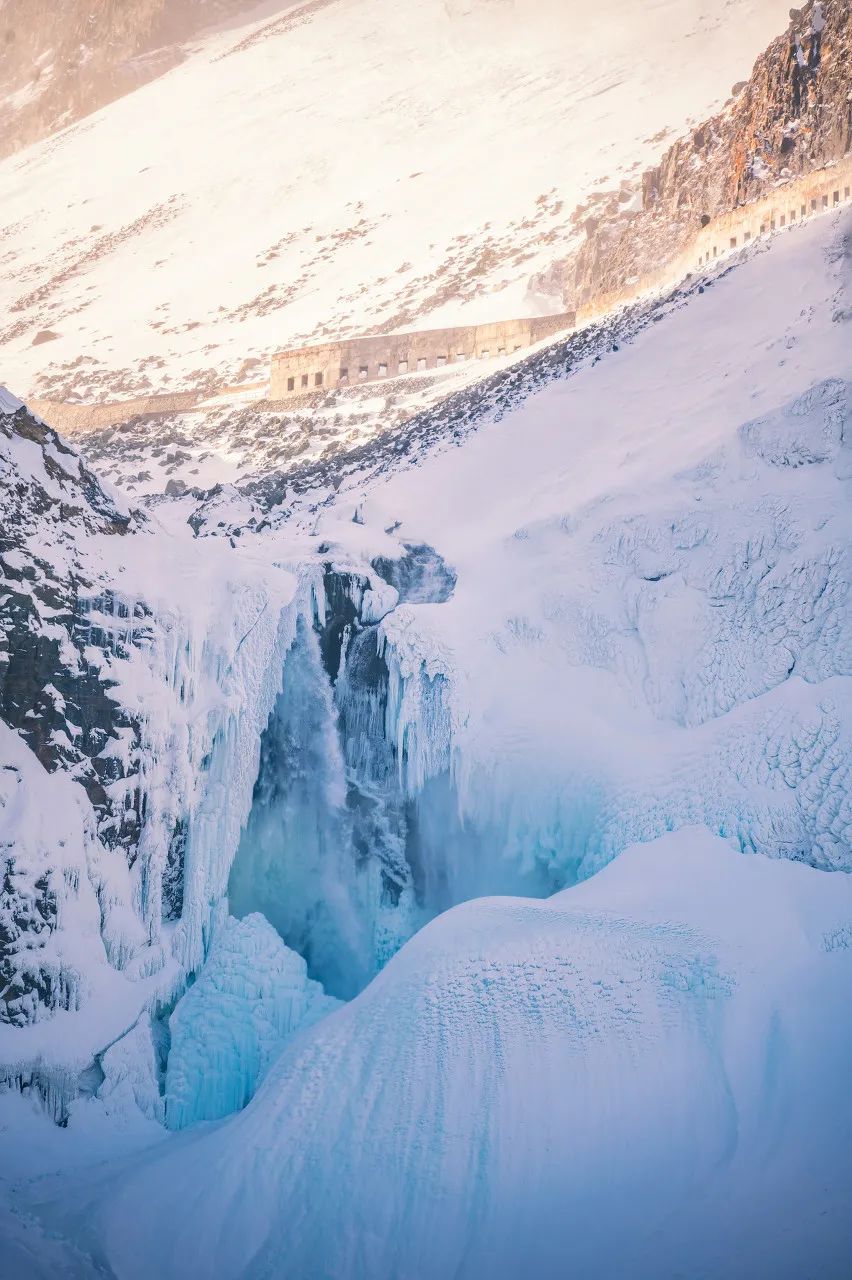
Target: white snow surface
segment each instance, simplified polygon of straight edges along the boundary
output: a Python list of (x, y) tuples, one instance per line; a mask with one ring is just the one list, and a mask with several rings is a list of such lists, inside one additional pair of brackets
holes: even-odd
[[(552, 383), (453, 447), (438, 448), (414, 465), (360, 485), (356, 473), (317, 522), (317, 535), (368, 555), (387, 550), (386, 530), (399, 522), (394, 538), (432, 545), (458, 573), (457, 589), (446, 604), (403, 604), (381, 623), (392, 674), (391, 730), (408, 746), (403, 764), (414, 792), (438, 772), (452, 772), (463, 817), (507, 866), (552, 875), (553, 888), (593, 871), (627, 844), (656, 836), (685, 822), (702, 822), (744, 849), (807, 860), (826, 868), (852, 868), (852, 612), (849, 595), (852, 530), (852, 344), (849, 337), (850, 219), (845, 213), (780, 239), (593, 365)], [(483, 891), (449, 849), (450, 902)]]
[(703, 829), (687, 829), (626, 851), (598, 876), (545, 902), (488, 897), (451, 910), (421, 931), (358, 999), (290, 1041), (247, 1110), (225, 1124), (178, 1137), (120, 1168), (41, 1184), (29, 1191), (29, 1205), (123, 1280), (258, 1277), (460, 1277), (566, 1276), (839, 1277), (848, 1274), (852, 1232), (848, 1211), (852, 1117), (844, 1086), (852, 1063), (848, 994), (852, 970), (852, 879), (785, 862), (743, 857)]
[[(563, 254), (576, 204), (595, 188), (617, 189), (621, 178), (656, 160), (660, 145), (724, 99), (787, 19), (782, 0), (740, 0), (733, 15), (721, 0), (662, 0), (650, 8), (619, 0), (591, 13), (585, 0), (319, 0), (296, 6), (282, 1), (256, 20), (198, 39), (185, 62), (146, 86), (0, 164), (3, 197), (0, 347), (5, 378), (27, 394), (89, 399), (234, 382), (244, 361), (329, 333), (367, 331), (379, 325), (422, 327), (557, 309), (557, 300), (527, 295), (529, 277)], [(35, 346), (32, 339), (44, 330), (59, 336)]]
[(5, 386), (0, 386), (0, 412), (7, 413), (14, 413), (23, 406), (23, 402), (19, 401)]

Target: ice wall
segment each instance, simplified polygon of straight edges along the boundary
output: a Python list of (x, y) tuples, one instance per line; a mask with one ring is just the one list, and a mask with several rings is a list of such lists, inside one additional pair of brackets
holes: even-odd
[(171, 1040), (165, 1084), (165, 1116), (168, 1127), (178, 1129), (202, 1120), (214, 1120), (241, 1109), (250, 1099), (289, 1035), (332, 1011), (338, 1003), (324, 994), (320, 985), (308, 979), (305, 960), (283, 944), (276, 932), (260, 914), (252, 914), (239, 921), (231, 918), (219, 929), (198, 979), (178, 1004), (168, 1023)]
[(452, 714), (448, 670), (439, 653), (425, 651), (417, 625), (418, 610), (442, 606), (452, 595), (456, 577), (432, 548), (402, 546), (398, 557), (325, 568), (313, 618), (301, 612), (293, 643), (284, 661), (283, 685), (264, 733), (252, 806), (230, 876), (229, 907), (238, 916), (261, 911), (287, 943), (307, 960), (311, 974), (335, 995), (346, 999), (359, 992), (416, 929), (443, 909), (483, 891), (545, 893), (556, 885), (538, 868), (524, 867), (500, 856), (499, 831), (463, 820), (451, 767)]

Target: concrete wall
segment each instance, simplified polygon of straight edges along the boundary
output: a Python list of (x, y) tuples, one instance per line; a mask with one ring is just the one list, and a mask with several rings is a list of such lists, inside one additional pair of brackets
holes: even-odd
[(191, 410), (206, 397), (200, 392), (184, 392), (149, 395), (121, 401), (92, 404), (80, 404), (38, 399), (27, 400), (28, 408), (56, 430), (66, 432), (107, 427), (128, 421), (134, 417), (146, 415), (164, 415)]
[(703, 270), (740, 251), (744, 246), (852, 201), (852, 155), (848, 155), (835, 164), (780, 186), (759, 201), (738, 207), (712, 220), (706, 227), (699, 229), (685, 249), (659, 268), (627, 281), (623, 287), (602, 294), (578, 308), (577, 325), (591, 322), (622, 306), (635, 302), (644, 296), (674, 287), (691, 274)]
[[(278, 401), (341, 384), (341, 370), (347, 369), (347, 385), (435, 368), (459, 359), (483, 359), (513, 352), (602, 317), (645, 296), (676, 287), (689, 275), (702, 271), (740, 251), (745, 245), (852, 202), (852, 153), (836, 163), (779, 187), (762, 199), (718, 217), (697, 232), (685, 249), (659, 268), (625, 282), (621, 288), (599, 295), (577, 311), (551, 316), (405, 334), (369, 336), (276, 354), (272, 358), (270, 401)], [(29, 407), (55, 429), (71, 432), (119, 424), (140, 415), (166, 415), (188, 411), (209, 397), (198, 391), (146, 396), (103, 404), (72, 404), (43, 400), (29, 400)], [(262, 386), (252, 382), (228, 390), (237, 391)]]
[(460, 360), (485, 359), (515, 352), (573, 327), (576, 316), (571, 312), (558, 315), (495, 322), (483, 325), (430, 330), (403, 334), (371, 335), (278, 353), (271, 358), (270, 400), (282, 400), (331, 388), (375, 381), (438, 368)]

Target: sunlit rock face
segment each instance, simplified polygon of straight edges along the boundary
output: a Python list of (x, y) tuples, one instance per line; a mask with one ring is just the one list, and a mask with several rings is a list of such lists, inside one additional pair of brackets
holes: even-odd
[[(722, 110), (696, 124), (666, 150), (659, 163), (645, 172), (639, 182), (597, 194), (581, 211), (587, 235), (573, 258), (554, 265), (550, 287), (562, 286), (567, 303), (587, 301), (603, 290), (615, 289), (674, 258), (701, 226), (801, 176), (845, 158), (852, 146), (852, 12), (845, 0), (825, 0), (822, 6), (825, 22), (818, 60), (812, 50), (813, 0), (801, 8), (791, 10), (788, 28), (759, 55), (748, 78), (740, 79)], [(800, 67), (795, 42), (799, 38), (805, 65)]]

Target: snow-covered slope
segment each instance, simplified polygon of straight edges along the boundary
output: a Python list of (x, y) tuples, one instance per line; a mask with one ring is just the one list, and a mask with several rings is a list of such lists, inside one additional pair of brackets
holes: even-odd
[(512, 407), (483, 413), (476, 433), (446, 448), (420, 441), (428, 456), (388, 474), (338, 473), (339, 489), (318, 517), (316, 536), (376, 554), (395, 539), (431, 544), (457, 572), (456, 591), (447, 603), (403, 606), (382, 623), (388, 661), (403, 683), (393, 732), (406, 747), (412, 777), (449, 779), (466, 822), (456, 844), (444, 841), (442, 875), (457, 886), (448, 899), (487, 888), (470, 883), (471, 847), (485, 848), (540, 883), (591, 871), (625, 844), (697, 819), (747, 848), (849, 869), (852, 618), (849, 601), (850, 457), (849, 215), (788, 235), (732, 272), (692, 287), (689, 298), (601, 358)]
[(667, 0), (643, 10), (624, 0), (591, 17), (581, 0), (318, 0), (258, 7), (263, 19), (200, 39), (195, 55), (157, 80), (0, 165), (3, 213), (0, 241), (0, 343), (5, 379), (25, 394), (80, 398), (221, 385), (254, 375), (270, 351), (330, 332), (453, 322), (457, 316), (507, 317), (531, 308), (559, 309), (551, 299), (526, 297), (526, 281), (553, 257), (578, 200), (594, 186), (617, 186), (622, 175), (657, 157), (659, 141), (725, 98), (784, 20), (781, 0), (742, 0), (733, 15), (719, 0)]

